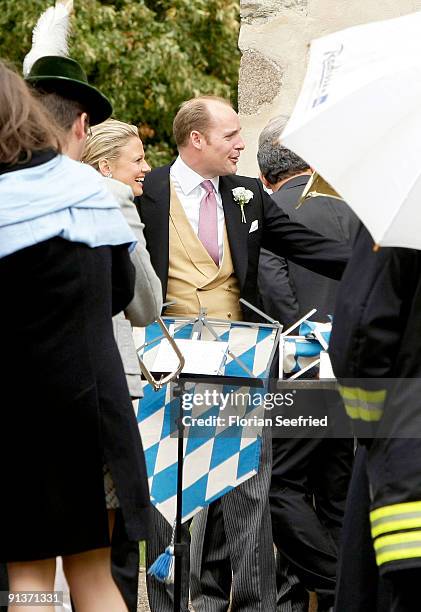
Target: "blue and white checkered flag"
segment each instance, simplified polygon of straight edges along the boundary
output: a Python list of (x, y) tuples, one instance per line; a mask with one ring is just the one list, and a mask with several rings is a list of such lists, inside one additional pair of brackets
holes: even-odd
[[(182, 521), (186, 521), (204, 507), (256, 474), (259, 465), (266, 386), (250, 387), (247, 379), (254, 376), (263, 380), (267, 379), (275, 343), (278, 338), (278, 329), (270, 325), (254, 326), (238, 323), (215, 322), (207, 320), (221, 340), (229, 343), (229, 351), (241, 360), (241, 366), (229, 353), (222, 373), (226, 376), (246, 379), (243, 386), (228, 384), (187, 383), (183, 402), (186, 425), (184, 436), (183, 490)], [(172, 526), (176, 513), (177, 459), (177, 421), (180, 399), (172, 396), (172, 384), (156, 392), (148, 383), (144, 385), (145, 396), (141, 401), (137, 417), (144, 448), (152, 502)], [(159, 325), (155, 323), (145, 328), (135, 330), (136, 346), (146, 345), (142, 351), (144, 360), (149, 367), (158, 351), (159, 343), (149, 344), (162, 335)], [(192, 323), (166, 318), (166, 324), (176, 339), (191, 338)], [(202, 340), (216, 340), (205, 325), (200, 336)], [(208, 401), (194, 403), (194, 398), (206, 398), (206, 390)], [(189, 425), (193, 419), (203, 419), (199, 425)]]

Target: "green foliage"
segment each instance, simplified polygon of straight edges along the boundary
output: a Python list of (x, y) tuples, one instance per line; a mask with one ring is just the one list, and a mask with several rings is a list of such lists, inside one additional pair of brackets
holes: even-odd
[[(239, 57), (237, 45), (239, 25), (239, 0), (74, 0), (73, 34), (70, 43), (70, 55), (81, 63), (87, 72), (89, 81), (110, 97), (114, 107), (114, 117), (138, 125), (147, 146), (148, 157), (153, 165), (165, 163), (174, 156), (174, 144), (172, 140), (172, 120), (181, 102), (199, 94), (215, 94), (230, 98), (236, 104)], [(30, 48), (32, 30), (39, 16), (50, 3), (45, 0), (0, 0), (0, 57), (10, 60), (20, 69), (25, 55)]]

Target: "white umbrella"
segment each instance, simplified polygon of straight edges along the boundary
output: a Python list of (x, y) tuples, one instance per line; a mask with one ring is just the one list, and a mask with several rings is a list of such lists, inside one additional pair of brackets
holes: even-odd
[(421, 11), (399, 18), (350, 28), (316, 40), (312, 42), (308, 69), (299, 99), (282, 136), (282, 143), (302, 157), (324, 177), (349, 204), (367, 227), (377, 244), (421, 249)]

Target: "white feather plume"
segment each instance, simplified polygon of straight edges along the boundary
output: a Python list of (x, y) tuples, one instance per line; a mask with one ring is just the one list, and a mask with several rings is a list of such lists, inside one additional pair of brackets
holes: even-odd
[(69, 0), (62, 2), (58, 1), (55, 6), (49, 7), (40, 17), (33, 31), (32, 42), (32, 47), (29, 53), (25, 56), (23, 64), (23, 74), (25, 78), (28, 75), (34, 63), (40, 58), (49, 55), (68, 56), (68, 44), (67, 39), (70, 29), (70, 17), (73, 7), (73, 0)]

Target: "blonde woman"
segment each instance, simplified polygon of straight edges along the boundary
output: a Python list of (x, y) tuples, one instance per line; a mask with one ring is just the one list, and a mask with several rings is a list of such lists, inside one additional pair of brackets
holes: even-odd
[(143, 192), (143, 181), (146, 175), (151, 169), (145, 159), (143, 144), (139, 136), (136, 126), (112, 119), (109, 119), (91, 128), (91, 133), (88, 138), (82, 160), (92, 166), (104, 176), (124, 183), (132, 189), (134, 196), (140, 196)]
[(160, 314), (162, 307), (162, 293), (161, 284), (152, 267), (143, 232), (143, 225), (133, 201), (133, 197), (142, 194), (144, 177), (151, 170), (146, 161), (143, 146), (136, 127), (113, 119), (110, 119), (93, 127), (87, 141), (82, 161), (92, 166), (106, 178), (105, 184), (117, 200), (126, 219), (137, 238), (137, 246), (130, 256), (136, 269), (135, 294), (134, 298), (125, 311), (126, 319), (122, 313), (113, 319), (114, 330), (123, 361), (130, 392), (133, 398), (141, 396), (140, 374), (131, 334), (130, 323), (135, 326), (144, 326), (150, 323)]

